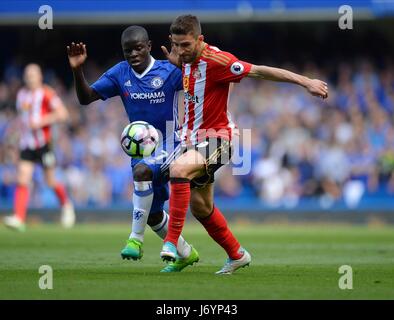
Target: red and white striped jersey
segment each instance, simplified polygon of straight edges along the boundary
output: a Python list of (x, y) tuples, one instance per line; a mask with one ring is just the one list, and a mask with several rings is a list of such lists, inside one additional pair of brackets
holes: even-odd
[(20, 149), (29, 149), (36, 150), (51, 142), (51, 126), (46, 126), (39, 129), (32, 129), (30, 124), (39, 122), (41, 118), (50, 113), (61, 103), (60, 99), (52, 88), (46, 85), (33, 91), (26, 88), (23, 88), (18, 91), (16, 103), (17, 110), (20, 117), (21, 126), (20, 135)]
[(228, 105), (229, 91), (230, 82), (238, 82), (250, 72), (252, 64), (238, 60), (235, 56), (230, 53), (222, 51), (217, 48), (204, 43), (204, 48), (200, 56), (191, 64), (183, 64), (182, 68), (183, 78), (183, 85), (185, 96), (185, 114), (181, 132), (182, 141), (193, 145), (202, 141), (207, 137), (220, 137), (227, 140), (231, 140), (235, 126), (227, 109)]

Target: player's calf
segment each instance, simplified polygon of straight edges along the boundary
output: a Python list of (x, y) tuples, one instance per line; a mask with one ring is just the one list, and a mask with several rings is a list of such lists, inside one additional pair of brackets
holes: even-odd
[(144, 235), (147, 223), (150, 215), (149, 215), (152, 205), (154, 193), (153, 189), (152, 178), (153, 174), (150, 168), (144, 164), (138, 163), (133, 169), (134, 186), (133, 199), (134, 208), (132, 214), (132, 224), (130, 236), (121, 252), (121, 257), (124, 259), (130, 259), (137, 260), (142, 258), (143, 254), (142, 248), (144, 239)]
[(232, 233), (228, 226), (225, 218), (218, 208), (214, 207), (212, 213), (207, 217), (199, 220), (213, 240), (219, 244), (227, 253), (230, 259), (235, 260), (239, 259), (242, 255), (239, 250), (241, 246), (237, 239)]
[[(167, 234), (168, 230), (168, 224), (169, 216), (164, 210), (160, 213), (154, 214), (150, 214), (148, 222), (152, 229), (160, 238), (164, 240)], [(181, 235), (178, 240), (176, 248), (177, 248), (177, 252), (180, 259), (186, 259), (190, 258), (190, 256), (194, 249), (192, 247)], [(159, 218), (160, 216), (161, 220)]]
[(144, 234), (146, 226), (148, 220), (152, 205), (154, 193), (152, 179), (153, 174), (150, 168), (144, 164), (139, 163), (134, 167), (133, 172), (134, 184), (133, 201), (134, 207), (132, 221), (132, 231), (129, 238), (132, 239), (136, 239), (143, 243), (144, 238)]

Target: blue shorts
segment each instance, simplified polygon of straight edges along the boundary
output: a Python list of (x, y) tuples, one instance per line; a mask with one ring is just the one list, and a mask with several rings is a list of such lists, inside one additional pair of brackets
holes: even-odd
[[(152, 156), (141, 159), (131, 159), (131, 165), (133, 169), (137, 164), (141, 163), (147, 165), (153, 173), (153, 177), (152, 181), (153, 187), (153, 200), (151, 209), (150, 214), (160, 213), (163, 212), (164, 203), (169, 199), (169, 191), (168, 182), (169, 180), (168, 175), (161, 174), (161, 167), (164, 162), (167, 158), (172, 152), (168, 152), (162, 149), (158, 149)], [(179, 145), (175, 142), (175, 146)]]

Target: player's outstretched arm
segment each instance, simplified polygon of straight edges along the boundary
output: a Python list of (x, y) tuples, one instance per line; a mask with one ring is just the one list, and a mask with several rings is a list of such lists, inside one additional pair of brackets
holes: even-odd
[(277, 68), (265, 66), (261, 66), (253, 65), (248, 75), (248, 77), (258, 78), (263, 79), (274, 81), (284, 82), (288, 82), (300, 85), (304, 87), (308, 92), (314, 96), (320, 97), (324, 99), (328, 97), (328, 88), (327, 83), (317, 79), (312, 79), (292, 72), (284, 69)]
[(75, 86), (77, 94), (79, 101), (82, 105), (86, 105), (101, 98), (99, 94), (90, 87), (84, 76), (82, 67), (87, 58), (87, 53), (86, 46), (83, 42), (77, 43), (72, 42), (70, 46), (67, 46), (67, 52), (70, 66), (72, 70), (74, 79)]

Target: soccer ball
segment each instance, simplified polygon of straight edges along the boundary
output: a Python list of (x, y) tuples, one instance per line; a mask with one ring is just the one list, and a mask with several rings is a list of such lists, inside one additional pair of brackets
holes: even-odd
[(139, 159), (150, 156), (155, 150), (159, 142), (159, 135), (157, 131), (153, 126), (148, 123), (144, 121), (134, 121), (126, 126), (123, 131), (121, 135), (121, 146), (125, 153), (133, 158)]

